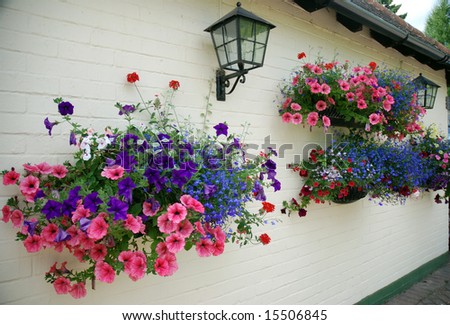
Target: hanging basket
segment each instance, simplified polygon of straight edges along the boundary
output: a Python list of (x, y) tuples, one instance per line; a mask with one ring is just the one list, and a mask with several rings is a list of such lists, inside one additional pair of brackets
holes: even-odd
[(360, 191), (356, 188), (351, 188), (349, 191), (347, 196), (346, 197), (333, 199), (332, 202), (339, 204), (349, 204), (357, 201), (367, 196), (368, 193), (366, 191), (362, 190)]
[(347, 121), (338, 111), (335, 106), (333, 106), (323, 111), (319, 111), (319, 115), (321, 119), (323, 116), (327, 116), (330, 120), (332, 126), (344, 127), (351, 128), (360, 128), (364, 129), (365, 127), (364, 123), (359, 123), (352, 120)]

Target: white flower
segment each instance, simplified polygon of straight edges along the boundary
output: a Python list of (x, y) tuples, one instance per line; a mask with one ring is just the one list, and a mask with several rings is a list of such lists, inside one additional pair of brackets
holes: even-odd
[(101, 150), (105, 149), (107, 146), (111, 144), (111, 143), (110, 139), (106, 136), (105, 137), (99, 138), (97, 139), (98, 149)]
[(89, 153), (87, 152), (85, 152), (82, 157), (82, 159), (86, 161), (91, 159), (92, 155), (91, 157), (90, 151)]

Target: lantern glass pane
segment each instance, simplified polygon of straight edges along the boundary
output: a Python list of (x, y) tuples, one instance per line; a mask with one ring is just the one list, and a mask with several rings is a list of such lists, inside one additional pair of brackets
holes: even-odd
[(241, 17), (239, 25), (240, 25), (240, 35), (241, 39), (250, 40), (254, 41), (256, 36), (255, 33), (255, 25), (254, 21), (247, 19)]
[(255, 24), (256, 36), (256, 42), (267, 44), (268, 37), (270, 28), (266, 25), (258, 23)]
[(230, 42), (237, 39), (238, 35), (237, 33), (236, 22), (236, 18), (225, 25), (224, 26), (224, 37), (225, 43)]
[(260, 64), (262, 65), (264, 60), (265, 50), (266, 46), (263, 44), (256, 43), (255, 51), (254, 55), (254, 59), (253, 61), (258, 64)]
[(251, 41), (243, 40), (241, 42), (241, 48), (242, 60), (252, 62), (254, 58), (255, 43)]
[(225, 48), (227, 56), (227, 62), (228, 64), (234, 62), (236, 62), (238, 59), (238, 55), (237, 40), (234, 40), (230, 42), (226, 44), (225, 43)]
[(425, 105), (425, 89), (422, 88), (417, 91), (417, 99), (418, 105), (422, 106), (423, 108)]
[(214, 30), (212, 34), (214, 41), (216, 47), (217, 47), (221, 46), (224, 42), (223, 31), (223, 27), (221, 26)]
[(221, 46), (216, 48), (217, 54), (219, 61), (220, 66), (223, 67), (227, 65), (227, 63), (228, 63), (224, 45)]

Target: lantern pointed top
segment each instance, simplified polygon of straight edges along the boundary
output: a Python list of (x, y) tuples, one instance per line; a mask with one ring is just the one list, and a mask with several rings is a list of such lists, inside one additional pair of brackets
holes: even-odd
[(246, 18), (262, 23), (266, 25), (271, 29), (275, 28), (276, 26), (267, 21), (260, 17), (242, 8), (241, 7), (241, 3), (237, 1), (236, 8), (215, 22), (210, 26), (203, 31), (207, 32), (211, 32), (217, 25), (223, 25), (227, 23), (229, 21), (238, 16)]

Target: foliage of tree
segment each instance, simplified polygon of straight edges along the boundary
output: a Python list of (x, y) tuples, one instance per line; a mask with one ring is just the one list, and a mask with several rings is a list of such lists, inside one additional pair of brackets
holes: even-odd
[(428, 17), (426, 23), (425, 34), (433, 38), (443, 44), (450, 49), (450, 3), (446, 0), (439, 0), (437, 4), (433, 7), (432, 11)]
[[(381, 4), (389, 10), (395, 14), (397, 14), (398, 10), (400, 9), (402, 5), (400, 4), (393, 4), (393, 0), (377, 0), (377, 2)], [(400, 18), (404, 19), (407, 17), (407, 13), (405, 13), (397, 16), (401, 17)]]

